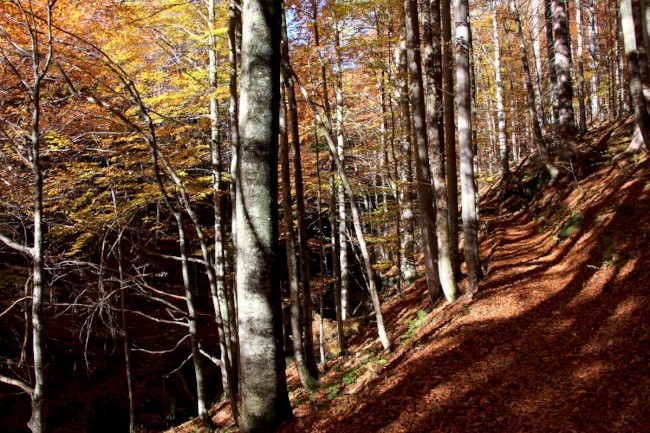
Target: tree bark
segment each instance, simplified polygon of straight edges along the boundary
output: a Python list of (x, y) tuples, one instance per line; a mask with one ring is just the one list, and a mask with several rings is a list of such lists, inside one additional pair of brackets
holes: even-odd
[[(298, 112), (293, 80), (289, 73), (283, 70), (283, 84), (288, 104), (288, 111), (291, 128), (291, 148), (293, 152), (292, 164), (294, 171), (294, 185), (296, 193), (296, 203), (298, 222), (300, 276), (302, 287), (302, 300), (303, 320), (305, 357), (310, 374), (313, 378), (318, 378), (318, 372), (314, 352), (314, 338), (312, 329), (313, 315), (312, 295), (310, 277), (310, 267), (304, 192), (302, 172)], [(282, 41), (282, 57), (288, 62), (289, 54), (288, 37), (286, 31), (286, 16), (283, 12)]]
[(558, 81), (555, 63), (555, 52), (553, 26), (553, 15), (552, 0), (544, 0), (545, 12), (545, 28), (546, 32), (547, 54), (549, 71), (549, 75), (552, 86), (551, 90), (548, 92), (552, 109), (552, 114), (553, 124), (557, 125), (559, 121), (559, 114), (556, 95), (557, 91)]
[(277, 206), (277, 148), (279, 111), (281, 11), (282, 6), (280, 0), (244, 0), (242, 32), (240, 120), (240, 145), (238, 151), (236, 217), (235, 225), (237, 230), (236, 283), (238, 298), (238, 318), (240, 337), (240, 383), (241, 407), (240, 428), (244, 433), (265, 432), (275, 429), (292, 416), (287, 390), (284, 355), (282, 345), (281, 302), (278, 277), (276, 270), (278, 245)]
[(215, 197), (214, 212), (215, 217), (214, 228), (215, 232), (214, 245), (214, 274), (216, 294), (218, 305), (213, 306), (220, 309), (220, 319), (217, 320), (218, 332), (224, 335), (220, 336), (222, 362), (220, 364), (223, 388), (230, 402), (230, 406), (234, 420), (238, 419), (239, 414), (235, 394), (235, 379), (236, 375), (233, 367), (235, 356), (237, 352), (237, 332), (234, 318), (231, 314), (232, 309), (229, 304), (234, 304), (234, 299), (229, 295), (226, 280), (226, 267), (224, 213), (225, 207), (223, 201), (224, 194), (221, 176), (222, 169), (221, 146), (221, 140), (219, 128), (219, 108), (217, 98), (213, 95), (217, 88), (217, 49), (215, 35), (215, 0), (209, 0), (208, 6), (209, 28), (209, 74), (211, 94), (210, 103), (211, 134), (210, 141), (213, 178), (213, 188)]
[[(292, 209), (289, 148), (287, 126), (285, 92), (281, 84), (280, 89), (280, 102), (279, 135), (282, 172), (282, 191), (283, 217), (285, 228), (286, 255), (291, 305), (291, 326), (295, 365), (301, 382), (304, 388), (311, 392), (318, 387), (318, 382), (310, 374), (305, 357), (305, 347), (303, 343), (303, 325), (301, 318), (300, 288), (298, 278), (298, 270), (296, 256), (294, 223)], [(282, 71), (282, 82), (285, 81), (284, 71)], [(310, 326), (310, 320), (305, 320), (306, 324)]]
[(481, 277), (480, 261), (478, 251), (478, 211), (475, 200), (476, 188), (473, 163), (474, 149), (472, 142), (471, 103), (471, 95), (469, 66), (469, 0), (457, 0), (455, 9), (456, 29), (456, 66), (457, 88), (456, 96), (458, 108), (458, 124), (460, 152), (463, 232), (465, 245), (464, 250), (470, 292), (476, 291)]
[(557, 168), (552, 164), (547, 146), (543, 136), (540, 123), (536, 109), (535, 97), (528, 59), (526, 54), (525, 39), (523, 33), (518, 9), (515, 0), (509, 0), (510, 4), (510, 8), (515, 22), (515, 30), (518, 38), (521, 62), (524, 75), (524, 81), (526, 92), (529, 114), (533, 124), (533, 128), (534, 138), (538, 153), (542, 162), (546, 167), (551, 178), (549, 184), (554, 183), (558, 173)]
[(588, 25), (588, 39), (590, 66), (592, 73), (590, 81), (591, 87), (591, 105), (592, 119), (602, 120), (601, 105), (601, 99), (599, 94), (600, 86), (600, 51), (598, 39), (598, 20), (596, 14), (596, 5), (594, 0), (591, 0), (587, 8), (589, 24)]
[(639, 0), (620, 0), (620, 6), (621, 22), (628, 68), (629, 82), (629, 90), (633, 100), (634, 115), (635, 117), (635, 134), (632, 141), (628, 147), (627, 152), (636, 152), (647, 146), (648, 140), (650, 140), (650, 115), (648, 112), (647, 101), (644, 95), (643, 82), (643, 72), (647, 73), (647, 61), (645, 58), (645, 51), (638, 49), (639, 44), (643, 43), (642, 36), (640, 32), (642, 24), (639, 16), (641, 10), (639, 6)]
[(542, 75), (541, 44), (540, 40), (541, 36), (539, 18), (540, 0), (532, 0), (531, 10), (532, 14), (532, 29), (534, 37), (533, 40), (533, 54), (535, 58), (535, 78), (537, 86), (535, 88), (535, 98), (538, 103), (537, 110), (538, 110), (537, 115), (540, 120), (542, 129), (544, 126), (544, 120), (542, 94), (543, 91), (541, 73)]
[[(381, 311), (381, 304), (377, 288), (374, 270), (370, 254), (365, 238), (362, 227), (360, 213), (355, 200), (350, 200), (353, 225), (365, 267), (366, 274), (370, 293), (377, 322), (378, 335), (385, 350), (390, 349), (391, 345), (386, 332)], [(324, 119), (313, 100), (293, 70), (287, 64), (287, 69), (291, 70), (292, 75), (299, 86), (302, 94), (309, 104), (318, 122), (324, 130), (325, 136), (330, 150), (330, 154), (337, 170), (340, 179), (349, 197), (355, 197), (350, 183), (339, 158), (337, 148), (333, 138), (332, 127), (331, 123), (328, 119)]]
[[(340, 269), (341, 275), (341, 296), (343, 320), (346, 320), (350, 315), (350, 307), (349, 303), (350, 291), (349, 261), (348, 256), (347, 231), (346, 212), (345, 191), (343, 186), (339, 181), (338, 190), (338, 202), (339, 224), (338, 230), (339, 238)], [(338, 23), (334, 23), (334, 45), (336, 57), (335, 89), (336, 101), (335, 107), (336, 119), (335, 123), (336, 127), (337, 147), (338, 155), (345, 170), (345, 147), (344, 128), (343, 123), (344, 119), (343, 106), (343, 65), (340, 44), (340, 32), (338, 27)], [(354, 198), (350, 195), (351, 202)]]
[(506, 118), (503, 97), (503, 84), (501, 76), (501, 61), (500, 38), (498, 28), (498, 0), (493, 1), (493, 21), (492, 19), (493, 29), (494, 61), (496, 92), (498, 137), (502, 175), (507, 176), (510, 172), (509, 163), (509, 159), (506, 134)]
[(405, 35), (401, 30), (399, 48), (396, 53), (397, 57), (396, 61), (398, 68), (398, 97), (400, 108), (401, 136), (401, 180), (402, 186), (400, 191), (401, 213), (401, 218), (404, 227), (401, 246), (402, 252), (402, 277), (407, 288), (417, 279), (414, 256), (414, 224), (415, 216), (413, 210), (413, 183), (412, 160), (413, 137), (411, 125), (411, 114), (408, 90), (408, 72)]
[[(577, 37), (577, 52), (576, 52), (578, 67), (578, 89), (579, 117), (579, 127), (578, 131), (580, 135), (585, 135), (587, 128), (586, 119), (585, 96), (584, 60), (583, 57), (583, 38), (582, 15), (582, 9), (581, 0), (575, 0), (576, 19)], [(593, 99), (594, 95), (591, 96)]]
[(440, 0), (441, 14), (443, 57), (442, 61), (443, 73), (444, 131), (445, 153), (444, 151), (445, 171), (448, 193), (450, 236), (450, 254), (455, 276), (460, 277), (458, 214), (458, 185), (456, 143), (456, 129), (454, 117), (454, 80), (452, 55), (453, 49), (451, 37), (451, 21), (450, 0)]
[(555, 67), (557, 74), (557, 96), (559, 116), (558, 131), (558, 153), (561, 159), (568, 160), (575, 156), (578, 159), (579, 155), (576, 143), (576, 136), (573, 103), (573, 91), (570, 68), (570, 54), (566, 3), (562, 0), (552, 0), (554, 40), (555, 58)]
[(416, 175), (418, 202), (420, 211), (419, 218), (422, 241), (422, 251), (430, 300), (432, 305), (442, 293), (437, 263), (438, 258), (433, 197), (430, 175), (427, 130), (425, 110), (424, 89), (422, 77), (422, 60), (420, 52), (420, 40), (417, 5), (417, 0), (405, 0), (404, 4), (405, 14), (405, 26), (408, 64), (410, 84), (410, 93), (412, 98), (413, 118), (416, 148)]
[(426, 118), (430, 156), (431, 156), (431, 170), (434, 190), (435, 206), (435, 224), (438, 253), (438, 265), (440, 284), (448, 302), (453, 302), (457, 296), (457, 285), (454, 275), (449, 242), (448, 195), (444, 176), (438, 120), (436, 114), (436, 108), (438, 104), (435, 86), (436, 79), (435, 66), (435, 51), (432, 34), (433, 22), (429, 5), (424, 1), (422, 9), (422, 19), (424, 55), (424, 62), (423, 66), (425, 71), (427, 87), (426, 98)]

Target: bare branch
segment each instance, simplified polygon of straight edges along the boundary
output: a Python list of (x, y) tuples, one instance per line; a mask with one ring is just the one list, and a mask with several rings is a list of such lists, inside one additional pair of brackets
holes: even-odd
[(176, 350), (189, 336), (191, 335), (187, 334), (182, 338), (181, 338), (173, 348), (169, 349), (155, 351), (137, 347), (133, 346), (132, 350), (137, 351), (144, 352), (150, 354), (163, 354), (170, 353)]
[(0, 382), (3, 383), (21, 388), (24, 391), (31, 396), (33, 393), (33, 388), (27, 383), (21, 380), (17, 379), (10, 378), (6, 376), (2, 375), (0, 375)]
[(31, 299), (31, 296), (25, 296), (20, 298), (15, 301), (7, 308), (4, 311), (0, 312), (0, 317), (4, 316), (6, 314), (15, 306), (25, 300), (30, 299)]
[(217, 357), (213, 355), (208, 352), (200, 345), (199, 344), (199, 349), (200, 353), (210, 360), (216, 366), (220, 368), (222, 360)]
[(8, 237), (0, 233), (0, 241), (9, 247), (22, 253), (32, 256), (33, 252), (32, 248), (27, 247), (12, 240)]

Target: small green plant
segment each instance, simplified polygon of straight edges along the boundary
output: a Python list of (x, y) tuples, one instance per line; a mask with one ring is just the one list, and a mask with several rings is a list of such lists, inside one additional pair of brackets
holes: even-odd
[(337, 397), (340, 391), (338, 387), (334, 386), (331, 386), (326, 389), (328, 392), (327, 398), (330, 400), (332, 400)]
[(616, 266), (616, 265), (618, 258), (618, 254), (614, 253), (612, 253), (609, 259), (605, 260), (602, 265), (602, 267), (609, 267)]
[(358, 377), (358, 372), (356, 369), (351, 371), (348, 375), (343, 378), (343, 382), (348, 386), (349, 386), (356, 382), (356, 381)]
[(408, 344), (416, 337), (417, 331), (420, 328), (426, 323), (427, 319), (427, 313), (423, 310), (419, 310), (415, 319), (408, 322), (408, 328), (407, 332), (403, 334), (400, 338), (404, 344)]
[(584, 216), (578, 213), (574, 213), (571, 217), (562, 227), (558, 235), (562, 239), (568, 238), (582, 227), (584, 220)]
[(604, 250), (602, 252), (602, 258), (603, 262), (601, 267), (609, 267), (616, 266), (619, 256), (616, 250), (616, 242), (615, 237), (606, 235), (601, 238), (601, 240), (604, 246)]

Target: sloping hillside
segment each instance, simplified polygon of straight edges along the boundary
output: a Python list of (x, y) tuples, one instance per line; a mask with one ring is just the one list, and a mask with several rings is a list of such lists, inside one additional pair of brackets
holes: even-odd
[[(630, 121), (593, 130), (583, 146), (591, 161), (586, 174), (576, 181), (570, 174), (554, 186), (545, 188), (541, 172), (525, 164), (514, 174), (519, 186), (503, 194), (495, 187), (482, 198), (482, 258), (486, 275), (478, 292), (451, 305), (439, 305), (430, 312), (422, 281), (385, 303), (386, 317), (396, 349), (390, 354), (382, 353), (370, 323), (363, 338), (357, 338), (350, 357), (330, 361), (323, 389), (310, 396), (299, 389), (294, 370), (289, 371), (295, 417), (280, 432), (559, 432), (646, 432), (650, 422), (650, 161), (647, 155), (615, 159), (629, 142)], [(221, 426), (228, 427), (227, 409), (214, 416)], [(200, 431), (190, 424), (176, 431)]]

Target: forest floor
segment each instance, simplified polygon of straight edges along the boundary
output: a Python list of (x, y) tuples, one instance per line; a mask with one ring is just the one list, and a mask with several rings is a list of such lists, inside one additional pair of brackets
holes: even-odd
[[(630, 140), (630, 121), (593, 129), (582, 146), (590, 161), (586, 174), (576, 180), (567, 172), (555, 186), (542, 186), (540, 173), (534, 165), (521, 164), (509, 186), (486, 191), (481, 200), (481, 256), (486, 276), (473, 296), (467, 294), (454, 303), (429, 307), (423, 280), (385, 302), (383, 309), (394, 346), (392, 353), (383, 353), (371, 323), (350, 341), (351, 356), (330, 359), (321, 380), (323, 387), (312, 395), (301, 390), (293, 365), (288, 370), (294, 418), (280, 429), (280, 433), (319, 432), (371, 433), (431, 432), (650, 432), (650, 159), (647, 154), (634, 157), (617, 158)], [(215, 408), (214, 420), (227, 431), (234, 431), (225, 402)], [(176, 429), (176, 433), (201, 431), (190, 422)]]

